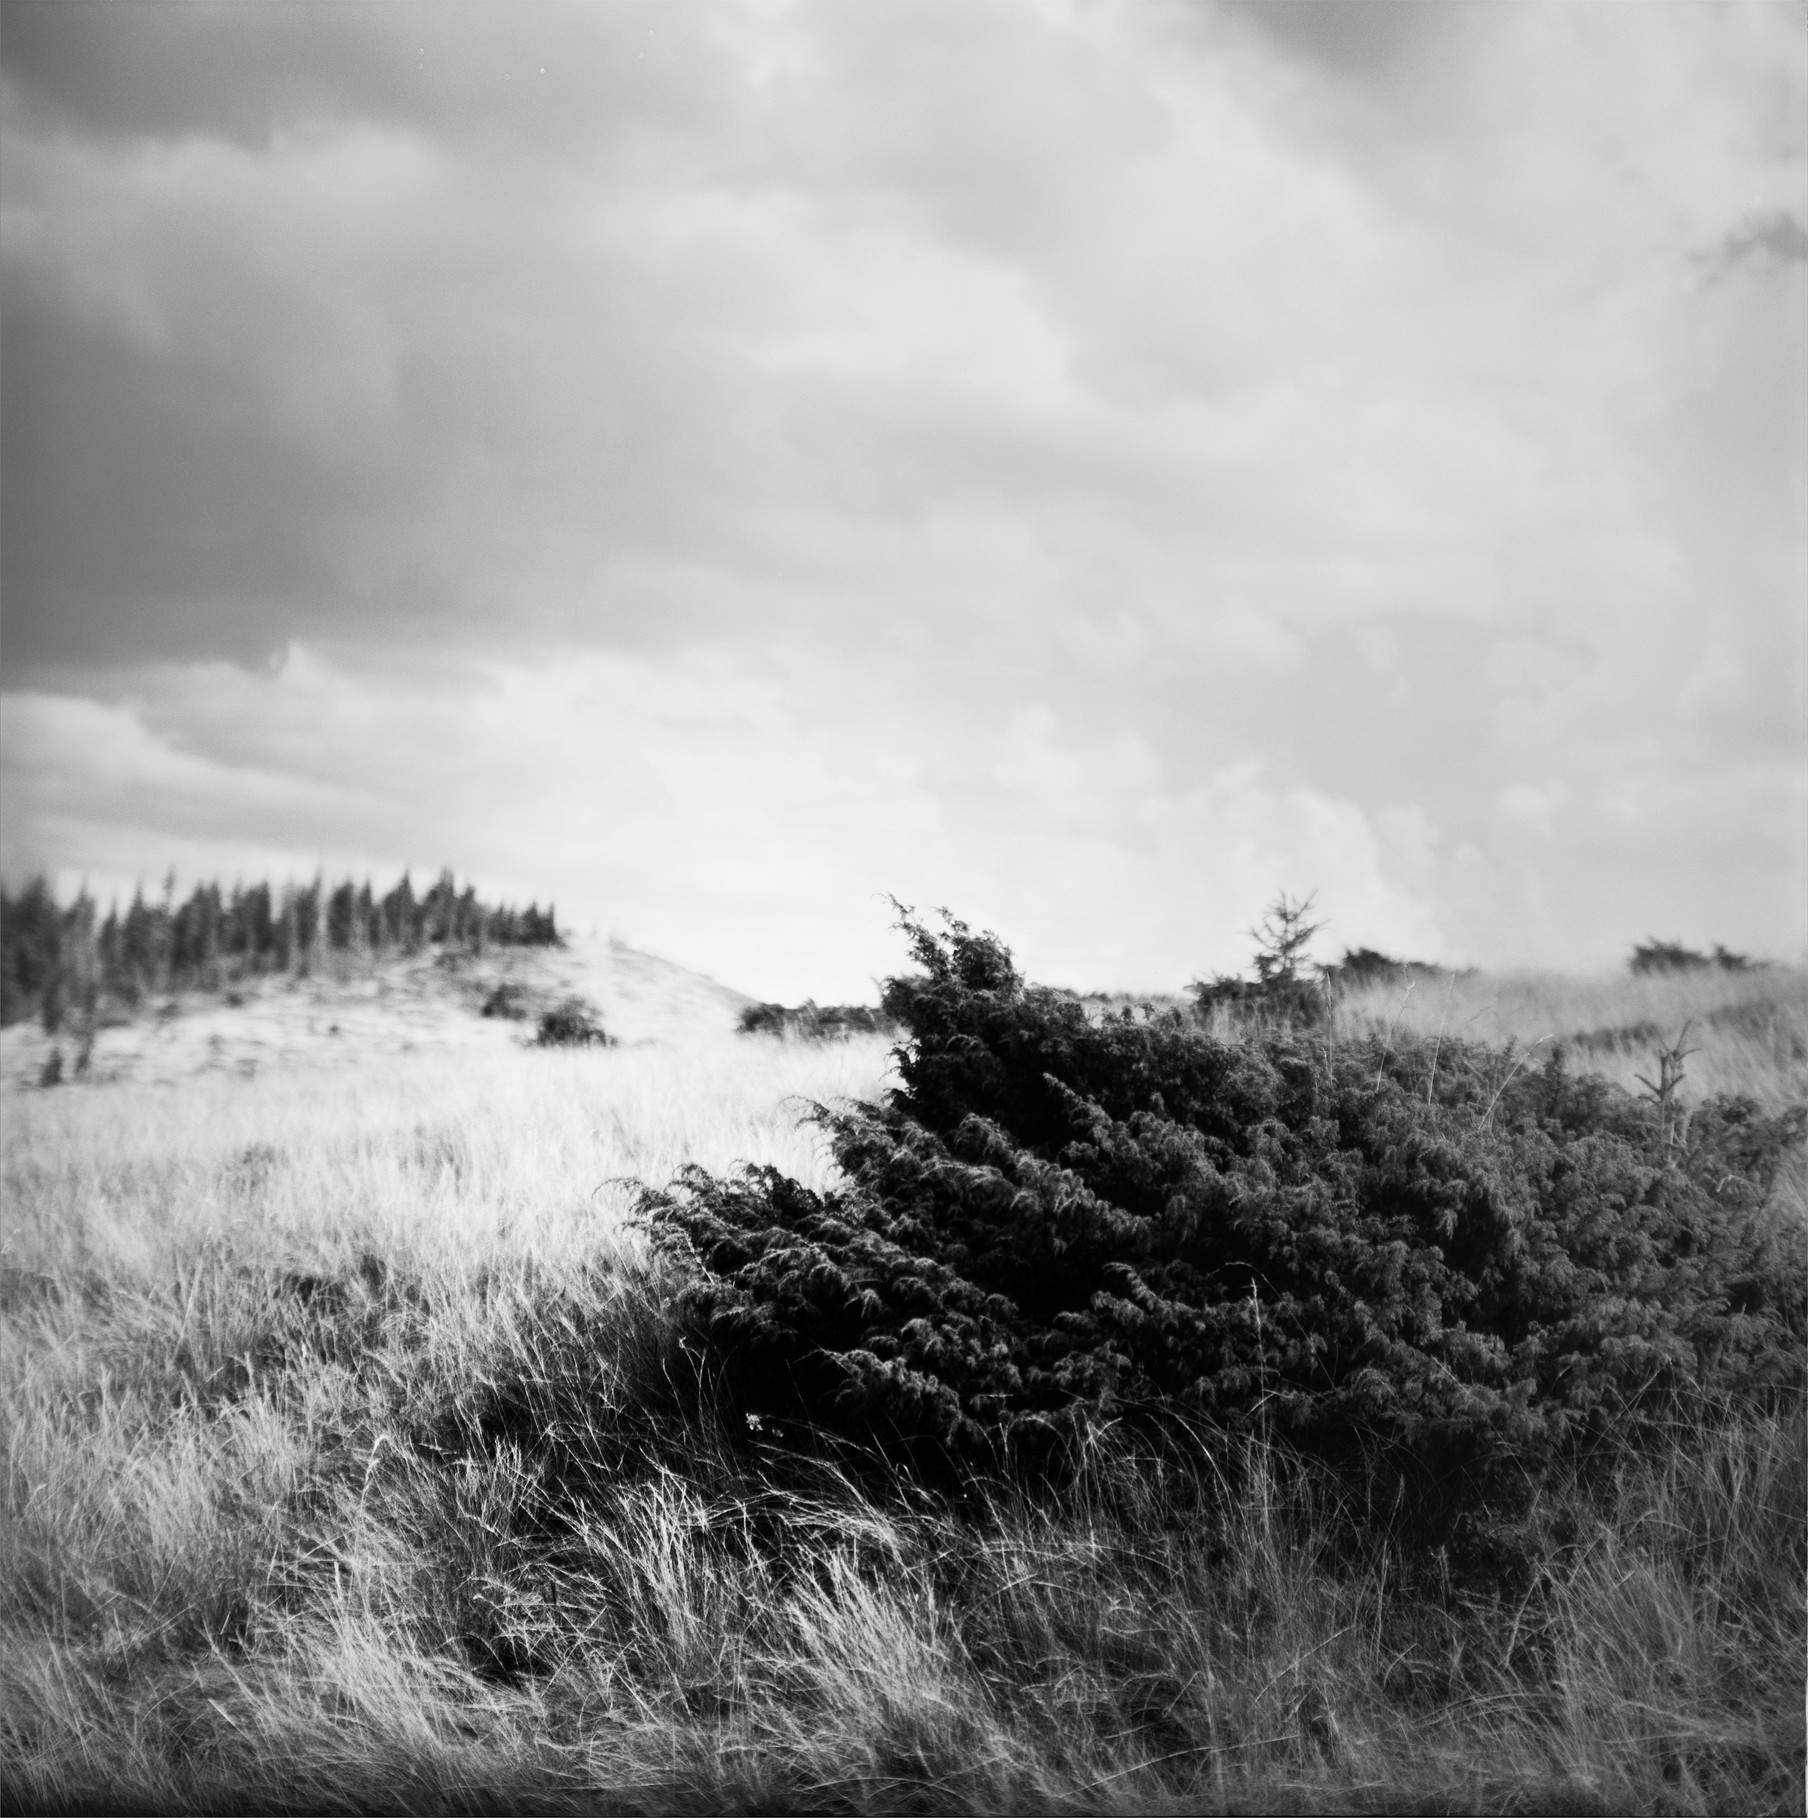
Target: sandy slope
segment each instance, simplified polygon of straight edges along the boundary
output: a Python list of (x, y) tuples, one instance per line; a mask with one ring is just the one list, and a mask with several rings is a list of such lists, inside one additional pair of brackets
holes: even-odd
[[(531, 1040), (540, 1011), (569, 997), (581, 998), (620, 1042), (682, 1044), (731, 1032), (749, 997), (677, 965), (610, 940), (574, 936), (560, 949), (492, 949), (480, 956), (426, 954), (373, 967), (348, 967), (308, 979), (251, 981), (229, 993), (192, 993), (153, 1002), (134, 1022), (98, 1031), (87, 1071), (91, 1080), (171, 1081), (207, 1072), (251, 1073), (297, 1066), (360, 1067), (405, 1053), (478, 1051)], [(61, 1047), (67, 1076), (72, 1071), (78, 1044), (66, 1034), (55, 1042), (32, 1023), (0, 1030), (0, 1087), (35, 1086), (52, 1048)], [(482, 1015), (483, 1003), (502, 984), (514, 987), (516, 1018)]]

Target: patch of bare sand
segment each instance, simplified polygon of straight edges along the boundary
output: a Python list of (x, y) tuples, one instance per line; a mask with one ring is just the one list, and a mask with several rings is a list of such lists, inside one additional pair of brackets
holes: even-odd
[[(84, 1078), (90, 1081), (172, 1082), (208, 1073), (249, 1074), (299, 1067), (351, 1068), (377, 1065), (402, 1054), (479, 1052), (533, 1041), (540, 1013), (572, 998), (580, 1001), (619, 1042), (685, 1045), (731, 1033), (750, 998), (693, 971), (613, 941), (575, 935), (561, 948), (493, 948), (481, 954), (431, 953), (376, 964), (336, 963), (309, 978), (248, 980), (224, 992), (192, 992), (155, 1000), (132, 1021), (97, 1029)], [(53, 1038), (32, 1023), (0, 1030), (0, 1087), (13, 1090), (37, 1085), (53, 1052), (62, 1052), (64, 1079), (73, 1079), (80, 1039), (67, 1030)], [(506, 1014), (483, 1014), (501, 996)]]

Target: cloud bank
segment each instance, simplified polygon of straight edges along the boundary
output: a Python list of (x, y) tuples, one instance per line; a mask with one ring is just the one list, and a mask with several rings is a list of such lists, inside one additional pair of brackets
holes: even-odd
[(1808, 936), (1803, 832), (1808, 57), (1787, 4), (1002, 4), (829, 6), (749, 0), (722, 7), (15, 6), (4, 53), (4, 864), (103, 873), (452, 862), (774, 993), (849, 993), (895, 961), (882, 894), (950, 903), (1074, 984), (1167, 984), (1240, 956), (1240, 933), (1274, 888), (1319, 889), (1333, 939), (1492, 962), (1604, 963), (1648, 931), (1795, 952)]

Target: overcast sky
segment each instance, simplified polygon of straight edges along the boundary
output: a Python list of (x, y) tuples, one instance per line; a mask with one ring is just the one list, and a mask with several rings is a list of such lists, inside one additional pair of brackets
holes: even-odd
[(1033, 975), (1081, 987), (1167, 988), (1246, 957), (1248, 926), (1276, 890), (1317, 891), (1327, 958), (1345, 944), (1488, 965), (1607, 966), (1647, 934), (1799, 957), (1808, 943), (1808, 32), (1798, 0), (734, 0), (528, 4), (6, 0), (4, 35), (0, 868), (118, 889), (142, 878), (457, 871), (770, 997), (860, 998), (901, 960), (886, 893), (998, 929)]

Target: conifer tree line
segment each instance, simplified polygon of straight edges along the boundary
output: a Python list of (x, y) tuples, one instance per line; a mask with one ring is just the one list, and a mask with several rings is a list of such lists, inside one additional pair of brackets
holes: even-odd
[(159, 901), (147, 901), (141, 889), (123, 912), (114, 904), (103, 917), (85, 889), (70, 905), (59, 904), (47, 880), (35, 877), (15, 895), (0, 889), (0, 1024), (38, 1016), (53, 1034), (67, 1019), (90, 1020), (106, 1001), (129, 1009), (151, 993), (225, 986), (250, 976), (305, 975), (333, 954), (369, 957), (416, 953), (430, 947), (480, 952), (486, 945), (556, 945), (560, 942), (553, 906), (519, 908), (485, 904), (447, 870), (418, 896), (408, 875), (382, 897), (348, 880), (330, 888), (320, 876), (307, 884), (199, 885), (178, 905), (172, 872)]

